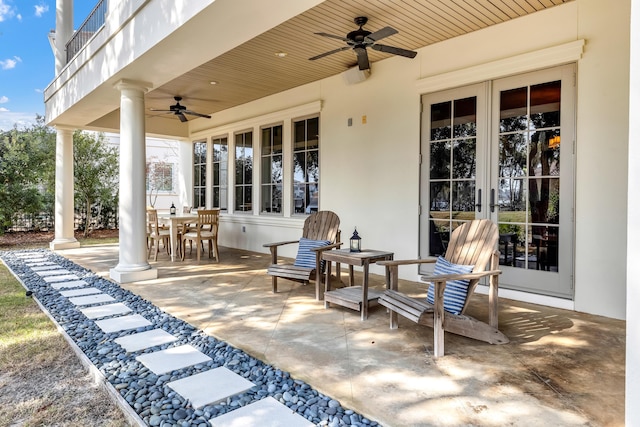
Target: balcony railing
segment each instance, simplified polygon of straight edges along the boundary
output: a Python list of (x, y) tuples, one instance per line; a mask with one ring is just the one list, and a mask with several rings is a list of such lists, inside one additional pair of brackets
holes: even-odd
[(92, 11), (82, 24), (76, 31), (66, 46), (66, 62), (69, 63), (72, 58), (83, 48), (94, 35), (105, 23), (106, 11), (107, 13), (108, 0), (100, 0)]

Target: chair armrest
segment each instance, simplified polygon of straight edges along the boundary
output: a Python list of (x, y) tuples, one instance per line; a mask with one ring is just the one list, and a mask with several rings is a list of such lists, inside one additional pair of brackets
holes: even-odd
[(299, 240), (293, 240), (291, 241), (285, 241), (281, 242), (269, 243), (263, 244), (263, 247), (275, 247), (284, 245), (288, 244), (299, 243)]
[(474, 273), (456, 274), (437, 275), (431, 276), (421, 276), (421, 280), (431, 282), (439, 281), (438, 282), (453, 280), (470, 280), (479, 279), (483, 277), (491, 276), (500, 274), (503, 272), (500, 270), (489, 270), (487, 271)]
[(420, 264), (431, 263), (435, 263), (437, 260), (437, 258), (423, 258), (425, 259), (405, 260), (391, 260), (377, 261), (376, 264), (382, 266), (389, 267), (403, 265)]
[(339, 248), (342, 244), (343, 243), (334, 243), (336, 244), (332, 244), (320, 247), (312, 248), (309, 249), (312, 251), (317, 252), (321, 252), (335, 248)]

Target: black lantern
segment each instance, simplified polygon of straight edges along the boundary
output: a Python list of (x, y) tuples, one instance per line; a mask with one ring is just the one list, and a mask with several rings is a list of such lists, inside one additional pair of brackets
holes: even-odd
[(175, 215), (176, 213), (176, 208), (172, 202), (170, 209), (170, 215)]
[(357, 229), (354, 228), (354, 232), (350, 239), (350, 252), (361, 252), (361, 238), (358, 234)]

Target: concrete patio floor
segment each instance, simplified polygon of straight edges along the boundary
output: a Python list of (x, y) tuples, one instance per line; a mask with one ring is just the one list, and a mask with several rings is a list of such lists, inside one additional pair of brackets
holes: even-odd
[[(500, 299), (500, 328), (512, 341), (507, 345), (495, 346), (450, 334), (445, 337), (445, 357), (433, 359), (431, 355), (433, 335), (431, 328), (418, 326), (401, 317), (398, 330), (389, 330), (385, 308), (374, 304), (367, 320), (363, 322), (355, 311), (338, 307), (325, 308), (323, 303), (315, 300), (315, 287), (279, 279), (278, 294), (271, 292), (271, 278), (265, 274), (270, 255), (220, 247), (220, 264), (205, 257), (198, 263), (193, 255), (183, 261), (172, 262), (162, 251), (152, 266), (158, 269), (158, 279), (121, 285), (169, 313), (310, 384), (319, 391), (340, 401), (343, 405), (387, 426), (624, 426), (625, 322), (617, 320), (504, 299)], [(62, 251), (58, 253), (104, 277), (118, 263), (118, 245), (100, 245)], [(467, 314), (485, 320), (486, 295), (476, 295)], [(400, 288), (416, 295), (424, 294), (424, 285), (401, 281)], [(370, 282), (374, 288), (384, 288), (384, 276), (370, 275)]]

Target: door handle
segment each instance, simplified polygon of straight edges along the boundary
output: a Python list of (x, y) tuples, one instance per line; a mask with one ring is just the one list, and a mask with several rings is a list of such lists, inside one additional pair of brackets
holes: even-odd
[(478, 189), (477, 202), (475, 206), (476, 206), (478, 212), (481, 212), (482, 210), (482, 190), (480, 189)]
[(496, 206), (498, 206), (495, 203), (495, 189), (492, 188), (491, 190), (490, 197), (490, 207), (492, 214), (494, 211)]

